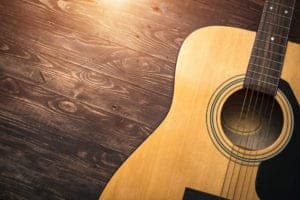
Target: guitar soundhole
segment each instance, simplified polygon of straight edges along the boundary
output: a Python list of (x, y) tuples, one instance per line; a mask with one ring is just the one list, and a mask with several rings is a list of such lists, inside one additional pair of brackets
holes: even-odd
[(258, 150), (263, 149), (273, 144), (277, 139), (282, 131), (283, 123), (283, 114), (280, 106), (274, 97), (270, 95), (248, 89), (242, 89), (230, 95), (223, 105), (221, 112), (221, 123), (223, 131), (229, 140), (235, 145), (241, 148), (244, 148), (248, 150)]

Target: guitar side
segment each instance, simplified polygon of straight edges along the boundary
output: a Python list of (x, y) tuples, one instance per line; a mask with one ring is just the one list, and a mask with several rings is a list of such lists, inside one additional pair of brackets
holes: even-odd
[[(235, 28), (214, 26), (200, 29), (191, 34), (185, 41), (181, 48), (178, 59), (176, 69), (173, 101), (168, 115), (157, 129), (149, 137), (124, 163), (114, 175), (109, 182), (99, 198), (103, 200), (120, 200), (124, 199), (133, 200), (162, 200), (167, 199), (176, 200), (182, 199), (185, 188), (191, 188), (220, 196), (226, 173), (228, 160), (214, 145), (209, 135), (206, 123), (206, 117), (207, 107), (211, 98), (218, 87), (228, 79), (246, 72), (255, 36), (255, 32)], [(282, 78), (289, 83), (299, 103), (300, 95), (300, 76), (297, 70), (300, 64), (300, 45), (289, 43), (283, 69)], [(255, 182), (258, 165), (246, 168), (252, 171), (248, 180), (250, 195), (246, 198), (253, 199), (258, 199), (255, 189)]]

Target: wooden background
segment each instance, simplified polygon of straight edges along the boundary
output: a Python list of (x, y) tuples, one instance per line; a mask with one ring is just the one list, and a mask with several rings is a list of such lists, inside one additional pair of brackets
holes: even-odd
[[(158, 125), (167, 113), (171, 102), (175, 67), (178, 51), (185, 37), (194, 30), (209, 25), (225, 25), (256, 30), (260, 17), (264, 1), (259, 0), (46, 0), (0, 0), (0, 199), (96, 199), (113, 173), (118, 167)], [(300, 10), (298, 5), (293, 27), (290, 36), (291, 40), (300, 41)]]

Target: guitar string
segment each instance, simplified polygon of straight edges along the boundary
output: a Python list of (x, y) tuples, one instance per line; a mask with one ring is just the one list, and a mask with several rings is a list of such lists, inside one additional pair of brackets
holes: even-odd
[[(232, 157), (230, 154), (225, 175), (225, 179), (224, 179), (221, 191), (221, 196), (224, 193), (226, 178), (228, 175), (229, 170), (231, 162), (233, 163), (233, 167), (229, 182), (228, 189), (224, 196), (227, 197), (228, 197), (229, 191), (230, 193), (230, 188), (234, 173), (235, 169), (235, 161), (232, 159), (235, 159), (233, 155)], [(242, 108), (240, 113), (237, 125), (237, 130), (239, 130), (239, 127), (241, 123), (242, 116), (244, 112), (245, 106), (247, 99), (249, 90), (248, 86), (246, 89), (246, 93), (244, 97)], [(241, 144), (235, 145), (233, 142), (230, 148), (231, 148), (231, 152), (234, 152), (235, 150), (235, 146), (238, 148), (239, 148), (238, 146)], [(253, 79), (250, 79), (250, 83), (251, 83)], [(252, 94), (250, 98), (251, 100), (252, 96)], [(240, 140), (239, 142), (241, 142)], [(236, 150), (238, 151), (238, 149)], [(236, 159), (237, 161), (237, 158)]]
[[(261, 139), (261, 143), (264, 143), (269, 136), (270, 130), (270, 126), (269, 126), (271, 122), (273, 109), (275, 101), (273, 97), (271, 96), (268, 97), (271, 98), (272, 98), (272, 104), (267, 127), (264, 127), (264, 130), (261, 132), (266, 134), (263, 134), (263, 138)], [(251, 180), (255, 178), (254, 176), (255, 174), (253, 168), (251, 171), (250, 169), (249, 179)], [(248, 184), (245, 194), (246, 194), (246, 200), (249, 194), (250, 188), (250, 184)], [(265, 110), (264, 115), (267, 116), (268, 106), (264, 108), (266, 109)], [(246, 168), (245, 178), (246, 180), (249, 169), (247, 169)], [(254, 155), (254, 158), (257, 158), (257, 150)], [(253, 143), (256, 144), (256, 149), (258, 145), (257, 145), (258, 143)], [(262, 114), (261, 110), (260, 109), (260, 114)]]
[[(241, 126), (241, 121), (243, 117), (244, 110), (246, 109), (245, 117), (246, 116), (248, 115), (248, 110), (250, 109), (247, 109), (248, 106), (245, 107), (245, 105), (247, 101), (247, 95), (248, 97), (247, 93), (244, 98), (244, 99), (239, 119), (237, 125), (237, 130), (240, 130)], [(230, 189), (231, 184), (232, 186), (233, 178), (235, 173), (236, 163), (238, 159), (239, 158), (234, 158), (234, 156), (231, 157), (235, 159), (235, 161), (231, 160), (228, 162), (233, 161), (233, 167), (229, 182), (228, 189), (226, 193), (226, 197), (229, 197)], [(239, 140), (238, 144), (236, 145), (232, 144), (232, 153), (234, 153), (234, 151), (238, 152), (240, 148), (242, 140)], [(253, 97), (253, 93), (251, 91), (250, 100), (251, 101)], [(249, 90), (247, 87), (246, 91), (247, 89), (246, 93), (250, 91)], [(236, 147), (237, 149), (234, 148)], [(231, 164), (230, 162), (229, 165)]]
[[(231, 179), (233, 178), (231, 174), (229, 183), (228, 187), (228, 190), (226, 192), (225, 191), (224, 191), (225, 187), (226, 182), (229, 171), (230, 166), (231, 162), (236, 163), (231, 159), (235, 159), (233, 158), (235, 157), (230, 155), (229, 158), (227, 165), (227, 168), (225, 174), (225, 179), (224, 179), (221, 191), (221, 195), (225, 192), (225, 194), (224, 195), (227, 199), (230, 188), (230, 185), (232, 180)], [(248, 96), (247, 94), (249, 91), (248, 87), (246, 90), (246, 94), (244, 98), (242, 107), (241, 111), (237, 125), (237, 130), (238, 130), (241, 119), (241, 116), (243, 112), (244, 106), (246, 102), (246, 97)], [(230, 148), (232, 153), (234, 150), (234, 148), (235, 146), (233, 142)], [(233, 170), (234, 172), (234, 169)]]
[[(269, 136), (271, 128), (271, 124), (275, 102), (275, 97), (270, 96), (268, 97), (273, 98), (269, 100), (271, 100), (272, 101), (271, 106), (269, 117), (267, 117), (267, 112), (265, 112), (264, 116), (266, 116), (266, 120), (268, 121), (266, 129), (263, 132), (263, 138), (261, 139), (261, 143), (262, 145)], [(293, 4), (291, 16), (289, 21), (288, 32), (287, 30), (288, 34), (290, 29), (293, 15), (293, 9), (295, 6), (295, 2), (294, 0)], [(247, 177), (248, 169), (247, 167), (246, 170), (244, 177), (243, 185)], [(246, 200), (247, 198), (249, 193), (250, 185), (249, 183), (246, 192)], [(253, 170), (250, 169), (250, 181), (253, 177)], [(265, 107), (265, 111), (269, 111), (268, 110), (268, 106), (269, 108), (268, 102), (270, 102), (271, 101), (267, 100), (267, 104)], [(255, 151), (254, 158), (257, 158), (257, 155), (258, 151)], [(286, 44), (284, 45), (286, 48), (288, 40), (289, 39), (286, 39)], [(256, 148), (255, 146), (256, 149), (258, 145), (259, 144), (254, 142), (253, 145), (256, 144)], [(241, 195), (242, 195), (242, 191), (241, 191), (238, 199), (240, 199)], [(261, 115), (262, 114), (260, 110), (259, 115)], [(279, 17), (278, 21), (282, 20)], [(277, 85), (279, 84), (279, 80), (278, 79)], [(276, 30), (272, 30), (272, 32), (277, 30), (275, 29)], [(268, 45), (268, 51), (269, 49), (270, 45), (269, 47)], [(283, 56), (282, 61), (284, 58)], [(282, 70), (282, 65), (281, 68)], [(264, 93), (263, 94), (264, 96)], [(242, 188), (243, 190), (243, 187)]]
[[(262, 142), (260, 143), (264, 143), (265, 138), (268, 138), (269, 133), (270, 129), (270, 126), (272, 115), (274, 104), (274, 98), (271, 99), (273, 99), (270, 113), (268, 123), (267, 128), (263, 128), (266, 130), (261, 131), (266, 134), (263, 134)], [(248, 171), (249, 171), (247, 167), (246, 170), (246, 171), (244, 175), (244, 180), (242, 185), (244, 185), (245, 181), (247, 177)], [(246, 191), (246, 200), (249, 195), (249, 191), (250, 185), (249, 183)], [(253, 175), (253, 169), (252, 171), (249, 167), (250, 171), (250, 181)], [(268, 111), (268, 106), (269, 108), (268, 102), (270, 101), (267, 101), (267, 105), (265, 111)], [(257, 151), (255, 151), (255, 156), (254, 154), (255, 158), (257, 155)], [(267, 116), (267, 112), (265, 112), (264, 116), (268, 117)], [(238, 199), (240, 199), (240, 198), (242, 194), (242, 192), (241, 192)], [(257, 143), (254, 142), (253, 144), (257, 144), (254, 146), (258, 146)], [(259, 115), (262, 115), (261, 111), (260, 110)], [(251, 146), (253, 146), (252, 144)]]
[[(242, 164), (239, 168), (238, 175), (233, 195), (233, 199), (235, 199), (236, 193), (237, 194), (237, 198), (236, 199), (240, 199), (243, 195), (243, 191), (244, 185), (246, 181), (248, 172), (249, 170), (247, 169), (252, 169), (253, 172), (252, 164), (250, 166), (248, 162), (248, 164), (245, 168), (244, 176), (243, 173), (241, 178), (240, 176), (243, 167)], [(257, 84), (259, 85), (254, 86), (256, 96), (255, 100), (254, 105), (251, 109), (252, 111), (252, 115), (250, 121), (254, 119), (257, 108), (256, 108), (259, 97), (262, 97), (260, 103), (259, 109), (258, 116), (262, 116), (262, 120), (264, 117), (261, 111), (264, 104), (265, 98), (265, 93), (259, 91), (263, 91), (263, 87), (261, 84)], [(249, 151), (258, 151), (257, 147), (258, 145), (257, 138), (256, 138), (252, 136), (252, 145), (250, 139), (250, 145), (248, 144), (250, 136), (250, 134), (249, 134), (245, 137), (247, 137), (246, 141), (245, 148), (241, 150), (242, 157), (246, 157), (246, 148), (249, 148)], [(263, 60), (259, 63), (263, 63), (261, 65), (258, 81), (264, 82), (268, 83), (267, 82), (267, 78), (266, 77), (266, 81), (263, 81), (263, 76), (265, 69), (265, 64), (266, 66), (265, 60)], [(267, 13), (264, 13), (262, 17), (261, 23), (259, 29), (260, 31), (264, 30), (264, 27), (267, 16)], [(263, 10), (268, 10), (269, 5), (267, 0), (265, 6)], [(240, 192), (238, 194), (237, 191), (237, 186), (240, 185)], [(264, 136), (264, 130), (262, 130), (258, 131), (261, 132)], [(268, 55), (268, 53), (264, 52), (264, 57)], [(245, 194), (246, 196), (246, 200), (248, 195), (247, 190)], [(241, 184), (240, 184), (239, 183), (240, 178), (242, 180)], [(270, 45), (268, 43), (267, 48), (269, 49)], [(249, 107), (250, 108), (251, 106), (251, 102), (250, 100)], [(267, 111), (267, 106), (265, 106), (265, 111)], [(264, 44), (264, 50), (266, 47), (265, 42)], [(255, 48), (254, 47), (253, 52), (255, 52)], [(249, 188), (250, 186), (250, 182), (248, 184)], [(256, 51), (257, 54), (260, 51)], [(254, 166), (257, 163), (253, 163)], [(250, 179), (249, 181), (251, 181), (251, 177), (250, 175)], [(268, 30), (267, 33), (269, 33)], [(254, 90), (251, 91), (254, 92)]]
[[(266, 101), (266, 104), (265, 101), (265, 96), (266, 94), (263, 92), (258, 92), (262, 89), (263, 89), (261, 85), (256, 86), (256, 88), (257, 92), (256, 93), (256, 99), (253, 108), (252, 117), (251, 115), (251, 120), (253, 120), (255, 116), (255, 112), (257, 112), (257, 116), (261, 116), (264, 118), (266, 115), (267, 117), (268, 105), (269, 107), (268, 102), (272, 99), (274, 99), (272, 95), (267, 95)], [(241, 187), (242, 186), (244, 186), (245, 182), (246, 182), (247, 176), (249, 170), (251, 174), (253, 173), (253, 168), (251, 168), (249, 164), (249, 168), (247, 166), (245, 172), (244, 174), (243, 174)], [(263, 126), (263, 129), (259, 132), (262, 133), (263, 137), (260, 142), (260, 144), (264, 144), (265, 137), (266, 138), (268, 138), (268, 127), (267, 129), (266, 126)], [(258, 151), (259, 142), (256, 142), (256, 138), (255, 138), (253, 139), (252, 140), (252, 144), (249, 145), (251, 147), (247, 147), (257, 153)], [(263, 67), (268, 64), (262, 63), (263, 68), (261, 68), (261, 70), (259, 79), (263, 78), (264, 70), (267, 68)], [(244, 187), (242, 187), (241, 191), (239, 194), (237, 199), (241, 198), (243, 194), (243, 189)], [(259, 108), (257, 111), (257, 102), (259, 98), (260, 96), (261, 98)], [(245, 195), (246, 195), (246, 200), (249, 193), (249, 188), (248, 190), (247, 188)], [(270, 47), (269, 43), (268, 46), (264, 45), (265, 47), (263, 48), (270, 48)], [(250, 180), (251, 182), (252, 174), (251, 176), (250, 174)], [(248, 138), (246, 146), (248, 146)], [(248, 188), (250, 187), (250, 184), (248, 184)], [(254, 155), (254, 160), (256, 156), (257, 155)], [(265, 108), (263, 113), (263, 107)], [(262, 105), (267, 104), (264, 106)], [(251, 140), (250, 139), (250, 144), (251, 142)], [(267, 134), (263, 134), (266, 133), (267, 133)]]
[[(262, 96), (261, 103), (260, 103), (258, 115), (260, 115), (262, 110), (263, 106), (264, 97), (265, 93), (262, 93)], [(244, 186), (245, 182), (246, 182), (247, 176), (248, 168), (246, 168), (246, 172), (244, 173), (244, 177), (243, 181), (241, 185)], [(257, 147), (258, 146), (254, 144), (256, 144), (253, 140), (251, 147), (249, 148), (256, 149)], [(246, 197), (245, 199), (247, 199), (248, 194), (248, 190), (247, 189), (245, 193)], [(243, 191), (243, 189), (240, 193), (238, 200), (239, 199), (240, 199), (242, 195)], [(260, 96), (261, 97), (260, 93), (257, 93), (257, 98), (258, 100)], [(252, 120), (254, 117), (254, 111), (252, 114)], [(256, 163), (251, 166), (252, 167), (254, 166), (258, 163)], [(252, 177), (250, 174), (250, 182)], [(250, 184), (248, 184), (249, 189), (250, 188)], [(253, 169), (249, 169), (251, 170), (252, 173), (253, 171)], [(255, 106), (256, 108), (256, 103)], [(253, 146), (255, 145), (255, 147)]]
[[(245, 143), (246, 148), (247, 148), (251, 149), (252, 147), (251, 148), (252, 144), (249, 148), (249, 141), (252, 141), (248, 139), (251, 137), (247, 137), (246, 140), (246, 145)], [(233, 199), (235, 197), (237, 193), (236, 194), (238, 187), (237, 189), (238, 183), (236, 183), (235, 186), (233, 195)], [(258, 99), (259, 96), (257, 92), (253, 93), (256, 94), (255, 97), (254, 105), (256, 106)], [(240, 166), (237, 177), (237, 180), (239, 180), (242, 167), (243, 166)], [(248, 109), (248, 114), (251, 106), (251, 105), (252, 104), (249, 104)], [(252, 120), (254, 116), (254, 112), (252, 112), (251, 116)], [(241, 186), (243, 185), (242, 183)], [(240, 194), (239, 197), (241, 194), (240, 192)]]
[[(273, 98), (272, 103), (271, 109), (269, 117), (268, 125), (267, 129), (267, 133), (266, 137), (267, 139), (271, 128), (271, 124), (273, 113), (274, 106), (275, 102), (275, 98)], [(291, 25), (294, 13), (294, 11), (296, 4), (296, 0), (292, 1), (293, 6), (291, 8), (291, 13), (289, 19), (290, 19), (289, 22), (288, 29), (287, 33), (288, 31), (288, 34), (291, 28)], [(247, 198), (250, 187), (250, 185), (248, 185), (246, 193), (246, 200)], [(288, 38), (285, 42), (284, 47), (285, 47), (285, 51), (287, 50)], [(253, 174), (254, 176), (253, 169), (250, 174), (250, 181), (251, 179), (252, 177), (253, 179)], [(253, 156), (257, 156), (257, 151), (256, 154)], [(283, 67), (282, 65), (281, 68)], [(264, 137), (263, 140), (265, 139)], [(265, 134), (264, 135), (265, 137)]]
[[(272, 111), (274, 104), (274, 99), (272, 95), (267, 95), (266, 102), (267, 102), (267, 106), (262, 106), (264, 105), (265, 93), (262, 93), (262, 95), (258, 95), (261, 93), (257, 93), (259, 94), (257, 95), (262, 97), (262, 100), (259, 107), (260, 107), (259, 110), (258, 115), (261, 116), (267, 116), (269, 106), (268, 103), (269, 101), (273, 100), (272, 107), (270, 112), (270, 116), (272, 115)], [(260, 143), (253, 140), (251, 147), (255, 152), (254, 159), (258, 157), (256, 157), (258, 150), (258, 148), (257, 150), (259, 144), (264, 144), (266, 138), (267, 139), (269, 135), (269, 126), (264, 126), (262, 130), (261, 131), (263, 137), (262, 138), (260, 141)], [(243, 179), (243, 181), (242, 185), (244, 185), (247, 178), (247, 175), (250, 170), (250, 174), (249, 178), (250, 182), (253, 178), (256, 178), (252, 176), (254, 171), (253, 168), (246, 168)], [(247, 189), (245, 193), (246, 197), (246, 200), (249, 195), (250, 184), (248, 184)], [(271, 121), (271, 117), (269, 117), (269, 120), (264, 120), (269, 122), (267, 123), (268, 125)], [(240, 193), (239, 198), (236, 199), (240, 199), (241, 195), (243, 194), (243, 190)], [(268, 117), (265, 118), (268, 119)], [(264, 113), (263, 111), (264, 109)]]
[[(274, 97), (271, 95), (267, 95), (264, 93), (257, 93), (257, 97), (261, 97), (261, 102), (257, 114), (258, 112), (258, 116), (263, 116), (263, 117), (267, 116), (268, 108), (268, 103)], [(259, 149), (259, 145), (264, 144), (266, 138), (268, 138), (268, 127), (267, 129), (264, 125), (260, 131), (260, 132), (262, 135), (262, 139), (260, 139), (260, 142), (256, 142), (256, 138), (254, 138), (250, 148), (255, 152), (257, 153)], [(247, 167), (245, 171), (244, 175), (242, 178), (242, 184), (240, 185), (244, 186), (245, 183), (247, 178), (247, 177), (249, 170), (251, 174), (250, 175), (249, 180), (251, 181), (253, 177), (252, 176), (254, 169), (249, 167), (249, 168)], [(242, 187), (242, 189), (239, 195), (239, 198), (236, 199), (239, 199), (243, 194), (243, 188), (245, 187)], [(249, 193), (249, 189), (247, 189), (245, 193), (246, 197), (246, 200)], [(264, 106), (265, 102), (266, 99), (267, 106)], [(257, 154), (253, 156), (255, 160)], [(253, 163), (253, 165), (257, 165), (259, 163)], [(250, 188), (250, 184), (248, 184), (248, 188)], [(253, 118), (254, 116), (254, 111), (252, 117)], [(253, 109), (256, 110), (256, 107)]]
[[(253, 94), (252, 93), (251, 95), (250, 102), (247, 110), (246, 119), (249, 111), (249, 107), (250, 109)], [(256, 97), (255, 103), (254, 110), (256, 109), (257, 100), (259, 95), (259, 93), (255, 93), (257, 94)], [(240, 167), (237, 179), (239, 179), (240, 175), (241, 167)], [(246, 148), (248, 145), (249, 137), (247, 137), (246, 144)], [(235, 195), (237, 184), (236, 184), (234, 192), (234, 195), (233, 198)], [(230, 190), (231, 180), (228, 188), (228, 190)], [(245, 178), (248, 176), (246, 176), (247, 174), (247, 167), (246, 169)], [(253, 144), (250, 146), (254, 147), (253, 146), (255, 142), (253, 140)], [(254, 112), (252, 112), (252, 119), (254, 115)], [(274, 101), (272, 104), (272, 108), (273, 110)], [(242, 194), (242, 191), (241, 191), (239, 196), (243, 195)], [(271, 115), (272, 111), (270, 114), (270, 119), (271, 117)], [(259, 87), (257, 89), (259, 92)], [(233, 168), (233, 172), (234, 174), (234, 170)], [(244, 179), (243, 184), (245, 181)], [(261, 75), (260, 75), (261, 77), (263, 76)], [(249, 194), (245, 195), (248, 196), (248, 195)], [(264, 99), (264, 94), (263, 97)], [(259, 116), (261, 113), (260, 111), (260, 113)], [(270, 127), (270, 122), (269, 125)], [(264, 70), (263, 68), (262, 70)], [(251, 92), (253, 93), (253, 91)], [(261, 105), (260, 107), (262, 107)], [(268, 107), (267, 105), (266, 107)], [(268, 127), (267, 129), (269, 129)], [(263, 100), (262, 101), (263, 103)], [(265, 134), (264, 135), (265, 137)], [(231, 178), (232, 180), (232, 177)]]
[[(257, 98), (256, 97), (256, 99), (257, 99)], [(247, 143), (248, 143), (248, 142), (247, 141)], [(247, 146), (247, 145), (246, 144), (246, 146)], [(252, 146), (252, 145), (251, 144), (251, 146)]]
[[(255, 95), (254, 108), (254, 109), (251, 109), (251, 102), (250, 102), (248, 107), (248, 111), (249, 113), (250, 109), (252, 110), (251, 116), (251, 120), (253, 120), (255, 116), (255, 110), (260, 94), (259, 92), (253, 92)], [(251, 150), (253, 146), (253, 142), (251, 145), (251, 140), (248, 139), (251, 139), (249, 135), (246, 137), (246, 141), (245, 148), (249, 148)], [(239, 180), (242, 169), (242, 166), (240, 166), (237, 177), (237, 180)], [(237, 184), (236, 182), (234, 191), (233, 195), (233, 199), (235, 197), (237, 190), (238, 182)], [(242, 156), (245, 156), (246, 152), (246, 150), (243, 152), (241, 152)], [(242, 183), (241, 185), (242, 187), (245, 181), (245, 178), (244, 181), (242, 177)], [(242, 194), (242, 190), (239, 194), (240, 197)], [(250, 146), (249, 144), (250, 141)], [(241, 150), (243, 150), (242, 148)], [(246, 117), (247, 119), (247, 116)]]
[[(246, 102), (249, 90), (249, 87), (251, 87), (251, 83), (256, 79), (253, 78), (254, 74), (252, 74), (252, 79), (249, 80), (249, 84), (246, 88), (246, 93), (244, 98), (242, 107), (239, 119), (237, 125), (237, 130), (239, 130), (240, 125), (242, 117), (244, 110), (245, 106), (244, 108)], [(235, 162), (233, 162), (233, 167), (231, 175), (229, 184), (228, 189), (226, 193), (226, 197), (229, 197), (230, 189), (230, 187), (232, 183), (233, 177), (235, 173), (235, 169), (237, 160), (237, 157)], [(251, 103), (253, 95), (253, 89), (251, 89), (250, 101), (249, 105), (251, 105)], [(237, 182), (234, 188), (233, 195), (233, 199), (235, 194), (236, 190), (236, 187), (238, 183), (239, 182)], [(261, 22), (263, 22), (265, 17), (264, 13), (262, 16)], [(241, 145), (241, 140), (242, 142), (241, 138), (238, 145), (236, 145), (237, 147)], [(241, 167), (240, 167), (238, 175), (237, 180), (238, 181), (240, 171)], [(248, 110), (245, 115), (245, 119), (246, 118), (248, 114)], [(254, 49), (252, 49), (252, 51), (251, 56), (254, 52)], [(267, 5), (265, 3), (264, 9), (265, 9)], [(232, 150), (234, 150), (234, 144), (232, 144), (233, 146)], [(239, 148), (237, 148), (237, 152), (239, 152)], [(230, 162), (229, 160), (229, 164), (228, 168), (230, 166)], [(257, 58), (254, 58), (255, 62)], [(259, 25), (262, 26), (262, 23)], [(250, 68), (250, 65), (249, 66)], [(247, 76), (246, 77), (247, 79)]]
[[(237, 159), (230, 155), (229, 158), (225, 175), (225, 179), (224, 179), (222, 187), (221, 194), (223, 194), (223, 190), (225, 189), (225, 182), (226, 182), (229, 171), (229, 169), (232, 161), (233, 165), (233, 168), (230, 176), (230, 180), (228, 185), (228, 189), (226, 190), (225, 197), (228, 198), (229, 196), (230, 191), (230, 187), (232, 183), (235, 170)], [(245, 107), (249, 91), (249, 87), (247, 87), (246, 86), (246, 90), (241, 110), (237, 124), (237, 130), (241, 129), (240, 128), (242, 116), (244, 112)], [(237, 149), (236, 151), (238, 152), (241, 141), (241, 139), (236, 146), (233, 141), (231, 147), (231, 151), (234, 155), (235, 147), (237, 147)], [(249, 86), (250, 86), (254, 79), (250, 79), (249, 82)], [(253, 94), (251, 91), (250, 99), (251, 99)], [(253, 73), (252, 76), (254, 76)], [(236, 159), (236, 161), (233, 160)], [(252, 50), (253, 52), (253, 49)]]

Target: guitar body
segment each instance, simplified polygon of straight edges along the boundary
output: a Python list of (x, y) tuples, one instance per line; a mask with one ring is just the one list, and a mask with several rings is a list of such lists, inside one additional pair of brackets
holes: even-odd
[[(212, 99), (226, 81), (240, 77), (246, 72), (255, 36), (255, 32), (235, 28), (214, 26), (200, 29), (191, 34), (182, 45), (177, 62), (173, 101), (168, 115), (155, 131), (125, 162), (113, 176), (101, 195), (100, 200), (120, 200), (124, 199), (133, 200), (182, 200), (186, 187), (214, 195), (231, 199), (259, 199), (255, 189), (256, 177), (260, 162), (252, 162), (248, 164), (241, 162), (232, 162), (228, 156), (217, 147), (210, 132), (208, 116), (210, 112)], [(300, 65), (300, 45), (289, 42), (281, 78), (289, 84), (298, 102), (300, 98), (300, 73), (298, 73)], [(288, 108), (283, 115), (285, 120), (283, 126), (289, 127), (289, 116), (294, 116)]]

